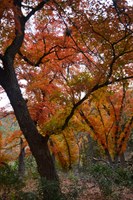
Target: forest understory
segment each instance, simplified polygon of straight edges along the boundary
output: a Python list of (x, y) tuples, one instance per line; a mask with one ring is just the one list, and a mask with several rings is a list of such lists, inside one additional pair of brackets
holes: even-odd
[[(61, 190), (62, 194), (62, 197), (58, 199), (53, 195), (52, 200), (133, 200), (133, 173), (132, 169), (124, 168), (114, 168), (107, 166), (104, 164), (97, 164), (90, 166), (87, 170), (83, 170), (79, 171), (75, 170), (67, 171), (65, 172), (59, 169), (58, 168), (58, 173), (59, 177)], [(31, 167), (27, 168), (25, 177), (20, 181), (15, 174), (15, 168), (10, 169), (10, 173), (9, 175), (7, 169), (0, 174), (0, 200), (42, 200), (43, 198), (41, 194), (42, 187), (40, 183), (39, 177), (34, 165)], [(27, 163), (28, 165), (27, 167), (31, 164)]]

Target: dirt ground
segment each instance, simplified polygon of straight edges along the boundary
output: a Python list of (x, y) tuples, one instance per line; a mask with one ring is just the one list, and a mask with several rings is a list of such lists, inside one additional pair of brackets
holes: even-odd
[[(108, 197), (104, 195), (103, 194), (98, 185), (93, 179), (89, 177), (85, 177), (85, 175), (79, 176), (76, 177), (76, 176), (65, 174), (64, 173), (59, 175), (60, 179), (60, 184), (62, 192), (66, 198), (66, 200), (133, 200), (133, 188), (128, 189), (128, 188), (123, 187), (119, 188), (115, 188), (115, 189), (112, 194), (113, 195), (108, 196)], [(28, 179), (26, 185), (23, 189), (24, 192), (35, 192), (37, 188), (37, 184), (36, 180), (32, 179)]]
[(103, 195), (98, 186), (94, 181), (88, 178), (82, 178), (75, 180), (74, 180), (70, 178), (62, 177), (61, 180), (61, 185), (62, 191), (64, 194), (68, 194), (68, 200), (75, 200), (73, 199), (80, 200), (106, 200), (104, 199), (111, 200), (133, 200), (133, 187), (132, 189), (124, 188), (126, 187), (115, 189), (115, 191), (113, 191), (112, 195), (107, 197)]

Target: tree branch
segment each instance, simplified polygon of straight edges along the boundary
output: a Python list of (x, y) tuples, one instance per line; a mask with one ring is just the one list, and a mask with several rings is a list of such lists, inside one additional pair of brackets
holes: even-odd
[(42, 62), (43, 58), (47, 56), (48, 55), (52, 54), (52, 53), (56, 52), (55, 49), (57, 46), (58, 48), (58, 45), (54, 45), (56, 46), (51, 47), (48, 51), (43, 53), (43, 55), (39, 58), (37, 62), (35, 63), (30, 60), (24, 55), (23, 55), (21, 51), (18, 52), (19, 56), (21, 56), (22, 59), (29, 64), (33, 66), (39, 66)]
[(3, 56), (4, 55), (0, 54), (0, 58), (3, 62)]
[(8, 66), (13, 65), (13, 62), (16, 54), (20, 48), (23, 42), (24, 37), (25, 23), (25, 18), (22, 13), (21, 8), (21, 1), (14, 1), (14, 5), (17, 7), (17, 11), (14, 11), (14, 15), (15, 27), (15, 33), (16, 35), (13, 41), (12, 42), (7, 48), (3, 57), (3, 61), (4, 61), (3, 63), (5, 68), (7, 67), (7, 63), (6, 63), (7, 61), (11, 63), (8, 64)]
[(2, 85), (3, 79), (5, 75), (5, 73), (4, 69), (0, 67), (0, 85)]
[(25, 17), (26, 21), (28, 21), (32, 15), (33, 15), (38, 11), (42, 9), (44, 5), (50, 1), (51, 0), (43, 0), (43, 1), (39, 3), (36, 7), (32, 9), (30, 13)]
[(117, 79), (112, 80), (114, 81), (107, 81), (100, 85), (96, 84), (92, 89), (88, 91), (84, 97), (76, 103), (74, 105), (71, 110), (71, 111), (68, 116), (67, 116), (65, 121), (61, 129), (62, 130), (63, 130), (67, 127), (70, 120), (73, 116), (76, 109), (88, 98), (90, 94), (91, 94), (99, 89), (109, 85), (113, 84), (117, 82), (120, 82), (124, 80), (133, 79), (133, 76), (128, 76), (130, 77), (124, 77)]

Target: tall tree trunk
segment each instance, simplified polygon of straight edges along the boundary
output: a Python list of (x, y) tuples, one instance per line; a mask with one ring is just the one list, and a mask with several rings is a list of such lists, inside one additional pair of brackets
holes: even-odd
[(68, 155), (69, 161), (68, 170), (71, 170), (72, 169), (72, 165), (71, 154), (69, 144), (65, 135), (65, 133), (62, 133), (63, 136), (66, 144)]
[(108, 150), (109, 149), (105, 149), (105, 153), (108, 159), (108, 161), (111, 166), (113, 165), (113, 162), (110, 154)]
[(126, 163), (125, 161), (125, 157), (124, 153), (121, 153), (120, 156), (120, 163), (121, 167), (125, 167)]
[(19, 178), (22, 179), (23, 179), (25, 172), (25, 164), (24, 160), (25, 156), (25, 147), (23, 145), (23, 140), (24, 139), (20, 138), (20, 149), (19, 160), (18, 158), (19, 161), (18, 166), (18, 170)]
[[(48, 147), (48, 142), (49, 136), (47, 135), (44, 137), (39, 133), (30, 115), (25, 101), (21, 93), (16, 74), (15, 75), (14, 65), (15, 57), (19, 50), (22, 45), (24, 39), (25, 25), (32, 15), (33, 15), (39, 10), (43, 8), (44, 4), (45, 4), (50, 0), (43, 1), (38, 4), (26, 17), (23, 15), (21, 5), (22, 7), (22, 0), (13, 0), (13, 2), (15, 9), (12, 10), (14, 14), (14, 19), (15, 31), (14, 29), (15, 36), (10, 45), (8, 46), (3, 54), (4, 55), (0, 54), (0, 59), (1, 59), (3, 63), (3, 67), (0, 67), (0, 85), (2, 86), (6, 93), (14, 110), (15, 115), (18, 122), (21, 130), (25, 137), (28, 143), (32, 153), (36, 160), (39, 173), (42, 179), (44, 179), (51, 182), (56, 182), (58, 186), (58, 178), (52, 158)], [(44, 198), (50, 200), (51, 196), (47, 197), (46, 198), (47, 194)], [(48, 195), (50, 195), (50, 190), (48, 190)]]
[[(6, 93), (14, 110), (15, 115), (18, 122), (21, 130), (25, 137), (28, 143), (32, 153), (37, 163), (38, 171), (42, 179), (44, 179), (49, 182), (55, 182), (57, 187), (56, 186), (56, 191), (58, 194), (59, 188), (59, 183), (58, 178), (53, 161), (48, 146), (48, 142), (49, 136), (47, 135), (44, 137), (39, 133), (30, 115), (25, 101), (23, 97), (22, 96), (21, 91), (13, 68), (12, 66), (12, 70), (3, 70), (3, 76), (1, 76), (0, 82)], [(53, 199), (52, 198), (51, 196), (53, 192), (51, 194), (51, 188), (53, 191), (53, 188), (48, 187), (50, 188), (43, 188), (45, 189), (44, 193), (47, 194), (44, 199), (49, 200)], [(7, 56), (6, 60), (6, 64), (10, 64), (10, 68), (12, 65), (12, 63), (9, 56), (9, 59)]]
[[(52, 152), (52, 155), (51, 155), (55, 166), (56, 159), (55, 156), (55, 152)], [(53, 148), (54, 148), (54, 144), (51, 138), (50, 137), (49, 142), (50, 146)]]
[(30, 116), (26, 103), (22, 96), (17, 80), (14, 73), (13, 72), (5, 75), (6, 78), (2, 85), (6, 92), (10, 100), (10, 102), (14, 110), (15, 115), (18, 121), (20, 128), (22, 131), (30, 147), (32, 153), (36, 160), (38, 166), (38, 170), (41, 176), (46, 178), (49, 180), (57, 180), (57, 176), (53, 162), (52, 158), (50, 154), (47, 142), (49, 137), (48, 136), (44, 137), (40, 134), (39, 133), (33, 121)]
[(91, 136), (90, 135), (89, 133), (87, 136), (88, 141), (88, 145), (87, 156), (87, 160), (91, 161), (89, 162), (91, 163), (95, 163), (94, 156), (94, 151), (93, 140)]
[(116, 154), (114, 158), (114, 164), (117, 165), (118, 165), (119, 160), (119, 156), (116, 152)]

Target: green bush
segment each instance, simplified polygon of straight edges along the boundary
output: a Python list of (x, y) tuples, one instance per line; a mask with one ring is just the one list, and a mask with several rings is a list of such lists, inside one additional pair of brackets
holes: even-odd
[(2, 187), (7, 186), (5, 187), (15, 188), (17, 189), (23, 186), (22, 182), (20, 181), (17, 169), (15, 169), (10, 166), (7, 165), (0, 168), (0, 186)]
[(1, 199), (3, 195), (6, 199), (14, 200), (16, 193), (20, 191), (24, 185), (24, 183), (20, 179), (19, 177), (17, 168), (13, 166), (5, 165), (0, 168), (0, 181), (1, 195)]
[(29, 176), (36, 179), (37, 177), (38, 179), (39, 174), (37, 170), (37, 165), (35, 160), (33, 156), (31, 155), (25, 158), (25, 162), (26, 176), (28, 176), (29, 178)]
[(108, 196), (112, 194), (115, 188), (123, 186), (128, 187), (132, 187), (133, 185), (132, 171), (130, 171), (126, 169), (118, 167), (119, 168), (108, 166), (110, 165), (102, 164), (93, 164), (95, 165), (91, 165), (88, 170), (89, 170), (90, 175), (93, 177), (98, 184), (101, 191), (105, 196)]
[(117, 168), (115, 172), (114, 183), (121, 186), (129, 187), (133, 187), (133, 172), (128, 169), (124, 168), (126, 169), (121, 168)]
[(57, 181), (49, 181), (44, 178), (42, 179), (40, 179), (39, 184), (38, 190), (39, 194), (38, 193), (39, 199), (40, 200), (62, 200), (64, 199), (62, 195)]
[(25, 192), (21, 191), (16, 195), (15, 200), (39, 200), (35, 193), (33, 192)]

